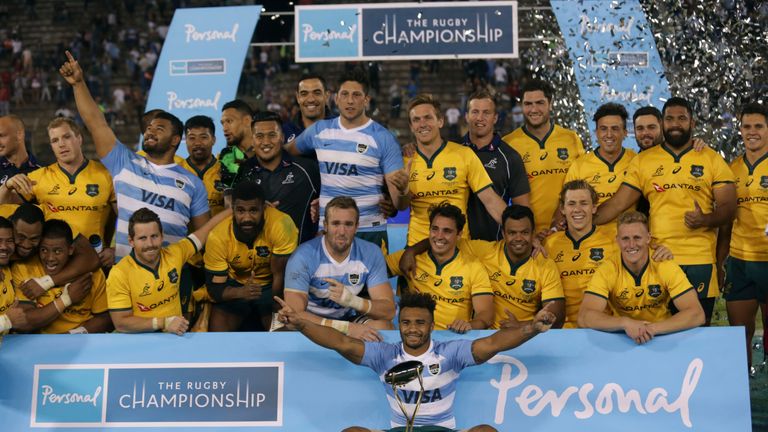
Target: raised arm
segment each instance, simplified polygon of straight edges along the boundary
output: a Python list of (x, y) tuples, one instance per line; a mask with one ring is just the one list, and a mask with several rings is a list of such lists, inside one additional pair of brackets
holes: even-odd
[(364, 343), (359, 340), (350, 337), (332, 328), (320, 325), (305, 319), (302, 314), (299, 314), (284, 301), (278, 297), (274, 297), (274, 300), (279, 303), (282, 307), (278, 314), (278, 319), (282, 322), (290, 329), (299, 331), (312, 341), (317, 344), (323, 347), (334, 350), (351, 362), (355, 364), (361, 364), (365, 350)]
[(642, 195), (641, 192), (626, 184), (622, 184), (619, 188), (616, 194), (599, 206), (597, 212), (594, 217), (594, 223), (598, 225), (605, 224), (613, 220), (636, 203)]
[(69, 51), (66, 51), (67, 60), (61, 67), (59, 71), (63, 78), (72, 86), (76, 104), (78, 111), (86, 126), (92, 135), (98, 157), (103, 158), (107, 156), (116, 144), (117, 138), (107, 122), (103, 114), (94, 100), (83, 78), (83, 72), (79, 64), (74, 58)]
[[(197, 217), (209, 217), (207, 220), (200, 228), (196, 229), (192, 234), (200, 241), (201, 245), (205, 243), (207, 239), (208, 235), (213, 228), (226, 218), (232, 214), (232, 208), (226, 208), (213, 217), (210, 218), (208, 213)], [(194, 223), (194, 217), (193, 220)]]
[(472, 354), (477, 364), (483, 363), (500, 352), (514, 348), (522, 344), (540, 333), (546, 332), (552, 325), (555, 321), (556, 317), (553, 313), (549, 311), (549, 303), (537, 313), (532, 322), (526, 324), (521, 327), (511, 328), (504, 328), (487, 337), (476, 339), (472, 344)]

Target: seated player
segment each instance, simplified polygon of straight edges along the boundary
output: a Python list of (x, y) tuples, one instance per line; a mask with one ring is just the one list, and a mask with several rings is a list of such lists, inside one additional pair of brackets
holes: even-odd
[[(704, 324), (705, 316), (695, 290), (680, 267), (672, 261), (657, 262), (650, 259), (650, 235), (647, 218), (641, 213), (632, 211), (619, 216), (617, 241), (621, 252), (620, 257), (604, 264), (597, 269), (585, 293), (578, 317), (579, 326), (606, 331), (623, 331), (638, 344), (646, 343), (655, 336), (693, 328)], [(669, 306), (670, 300), (679, 311), (673, 315)], [(609, 303), (616, 315), (605, 312)]]
[(403, 275), (398, 265), (405, 251), (398, 251), (386, 257), (387, 265), (392, 275), (405, 276), (409, 290), (429, 294), (437, 303), (435, 325), (438, 330), (448, 329), (460, 333), (464, 333), (472, 329), (485, 329), (490, 327), (494, 320), (494, 300), (488, 276), (485, 269), (475, 256), (458, 247), (466, 220), (460, 209), (447, 201), (431, 208), (429, 214), (429, 246), (425, 253), (423, 248), (416, 257), (415, 272)]
[[(278, 300), (283, 305), (278, 318), (289, 326), (302, 332), (307, 338), (320, 345), (336, 351), (352, 363), (366, 366), (374, 370), (381, 380), (391, 407), (391, 432), (402, 431), (406, 421), (394, 398), (392, 387), (384, 382), (385, 371), (408, 359), (417, 359), (426, 365), (441, 364), (436, 374), (424, 367), (423, 378), (425, 393), (434, 396), (425, 401), (423, 397), (414, 422), (415, 426), (425, 426), (424, 431), (453, 431), (456, 423), (453, 413), (453, 403), (457, 389), (456, 384), (462, 369), (484, 363), (500, 352), (515, 348), (540, 333), (547, 331), (555, 320), (554, 314), (549, 311), (550, 304), (536, 314), (532, 322), (514, 327), (501, 329), (489, 336), (473, 340), (432, 340), (431, 334), (435, 327), (434, 317), (436, 305), (431, 296), (425, 293), (410, 293), (402, 295), (400, 302), (399, 324), (401, 343), (371, 342), (362, 342), (312, 322), (283, 302)], [(487, 424), (471, 428), (466, 432), (487, 432), (497, 430)], [(370, 429), (352, 426), (343, 432), (366, 432)], [(405, 410), (411, 415), (414, 411), (416, 403), (405, 403)], [(418, 383), (415, 387), (407, 386), (408, 390), (418, 391)]]
[(18, 306), (12, 281), (11, 271), (9, 265), (15, 249), (12, 224), (6, 217), (0, 217), (0, 336), (10, 331), (11, 329), (26, 326), (26, 318), (23, 309)]
[(298, 231), (291, 217), (275, 208), (266, 205), (262, 188), (250, 181), (243, 181), (236, 184), (232, 192), (233, 214), (213, 229), (209, 236), (204, 257), (208, 291), (215, 302), (210, 316), (209, 331), (238, 331), (248, 317), (260, 318), (264, 329), (269, 330), (272, 317), (273, 296), (283, 297), (284, 274), (288, 258), (298, 245)]
[(162, 331), (182, 335), (189, 329), (189, 321), (183, 316), (179, 288), (182, 268), (185, 262), (203, 246), (211, 229), (231, 214), (231, 210), (227, 209), (221, 212), (207, 222), (198, 230), (176, 243), (163, 247), (163, 229), (159, 216), (145, 207), (133, 213), (129, 220), (128, 229), (129, 244), (132, 248), (131, 252), (114, 266), (107, 281), (107, 296), (110, 315), (117, 331), (127, 333)]
[(325, 234), (300, 245), (287, 262), (285, 286), (285, 301), (306, 320), (336, 329), (354, 338), (372, 341), (381, 339), (376, 329), (393, 329), (392, 321), (395, 313), (394, 295), (387, 278), (386, 266), (380, 247), (373, 243), (355, 237), (359, 222), (359, 210), (353, 198), (342, 196), (331, 199), (325, 207), (324, 224)]
[[(98, 269), (90, 275), (83, 275), (74, 282), (52, 288), (33, 300), (26, 298), (23, 293), (18, 293), (19, 302), (26, 314), (27, 324), (26, 328), (16, 327), (20, 331), (37, 331), (48, 334), (71, 333), (95, 333), (110, 332), (113, 328), (110, 318), (107, 313), (106, 282), (103, 272)], [(25, 280), (46, 274), (55, 275), (61, 271), (74, 253), (72, 230), (66, 222), (56, 219), (45, 221), (39, 247), (39, 255), (13, 264), (11, 268), (13, 284), (18, 285)]]

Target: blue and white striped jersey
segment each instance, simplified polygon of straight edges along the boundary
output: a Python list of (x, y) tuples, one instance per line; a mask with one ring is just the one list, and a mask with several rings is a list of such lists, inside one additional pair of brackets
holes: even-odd
[(112, 175), (118, 208), (118, 216), (116, 234), (116, 261), (132, 252), (128, 240), (128, 223), (131, 216), (136, 210), (145, 207), (157, 213), (162, 223), (164, 238), (164, 246), (181, 240), (188, 235), (188, 225), (192, 217), (202, 215), (209, 211), (206, 189), (201, 180), (193, 174), (175, 163), (167, 165), (157, 165), (134, 153), (118, 140), (108, 155), (100, 160)]
[(320, 199), (320, 219), (321, 229), (327, 203), (333, 198), (339, 196), (349, 196), (354, 198), (360, 210), (359, 232), (386, 231), (386, 217), (379, 212), (378, 204), (385, 186), (384, 176), (404, 167), (400, 147), (395, 138), (386, 128), (372, 120), (357, 128), (347, 129), (340, 124), (339, 118), (317, 121), (296, 138), (296, 147), (304, 154), (315, 150), (319, 164), (321, 181)]
[[(391, 427), (405, 426), (406, 422), (391, 386), (384, 381), (385, 373), (391, 368), (405, 361), (417, 360), (423, 363), (424, 367), (422, 375), (425, 391), (414, 423), (416, 426), (423, 425), (441, 426), (452, 429), (456, 427), (453, 409), (457, 381), (463, 368), (476, 365), (472, 352), (472, 340), (464, 339), (460, 340), (440, 341), (432, 340), (428, 349), (425, 353), (417, 357), (407, 354), (403, 349), (402, 343), (372, 342), (365, 342), (365, 351), (361, 364), (372, 369), (378, 374), (385, 389), (388, 402), (392, 412)], [(406, 385), (397, 389), (401, 399), (405, 405), (406, 412), (411, 416), (416, 405), (420, 388), (418, 380), (414, 380)]]
[(388, 283), (386, 266), (382, 252), (379, 246), (364, 240), (355, 238), (348, 256), (343, 262), (336, 262), (330, 255), (324, 242), (325, 236), (318, 237), (299, 245), (287, 263), (285, 274), (285, 290), (301, 292), (308, 294), (307, 311), (325, 318), (350, 320), (358, 314), (354, 309), (341, 306), (329, 298), (328, 283), (324, 279), (329, 278), (334, 279), (345, 285), (353, 293), (357, 295), (366, 287), (370, 288), (383, 283)]

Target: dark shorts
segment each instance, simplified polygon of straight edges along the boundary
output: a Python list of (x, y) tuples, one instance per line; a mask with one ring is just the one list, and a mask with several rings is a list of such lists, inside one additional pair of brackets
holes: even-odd
[[(709, 323), (713, 313), (715, 302), (719, 291), (717, 287), (717, 274), (715, 268), (715, 264), (702, 264), (698, 265), (682, 265), (680, 266), (695, 290), (705, 314), (706, 322)], [(670, 302), (670, 308), (673, 314), (678, 312), (672, 302)]]
[(385, 256), (388, 254), (388, 248), (389, 244), (388, 239), (388, 235), (386, 230), (382, 231), (362, 232), (356, 232), (356, 237), (370, 242), (375, 244), (379, 246)]
[(239, 300), (227, 301), (218, 303), (214, 303), (214, 307), (218, 308), (230, 313), (244, 316), (254, 314), (259, 314), (272, 311), (271, 310), (273, 299), (272, 291), (271, 287), (267, 287), (262, 291), (262, 295), (260, 299), (247, 301), (238, 299)]
[(768, 298), (768, 262), (756, 261), (745, 261), (733, 257), (729, 257), (726, 262), (726, 275), (724, 296), (727, 301), (756, 300), (764, 304)]

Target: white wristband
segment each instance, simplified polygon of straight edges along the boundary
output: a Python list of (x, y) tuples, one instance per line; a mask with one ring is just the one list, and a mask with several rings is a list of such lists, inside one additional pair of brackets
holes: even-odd
[(82, 326), (69, 330), (70, 335), (71, 334), (88, 334), (88, 332), (86, 328)]
[(50, 275), (46, 275), (32, 279), (45, 290), (47, 291), (54, 287), (55, 285), (54, 281)]
[(12, 323), (10, 319), (7, 315), (0, 315), (0, 333), (3, 333), (12, 329)]
[(61, 293), (60, 297), (59, 297), (62, 301), (64, 305), (65, 309), (66, 308), (72, 305), (72, 301), (68, 291), (70, 284), (66, 284)]
[(153, 331), (157, 331), (159, 328), (159, 324), (158, 319), (157, 317), (153, 317), (152, 320), (152, 327)]
[(173, 316), (169, 317), (166, 317), (164, 320), (164, 326), (163, 331), (168, 333), (170, 325), (179, 317)]
[(362, 298), (354, 294), (345, 286), (343, 292), (339, 301), (339, 304), (343, 306), (352, 308), (358, 311), (366, 313), (370, 311), (371, 306), (369, 305), (366, 312), (365, 299)]
[(351, 324), (347, 321), (335, 320), (329, 320), (331, 324), (331, 327), (342, 333), (346, 335), (348, 335), (349, 331), (349, 324)]

